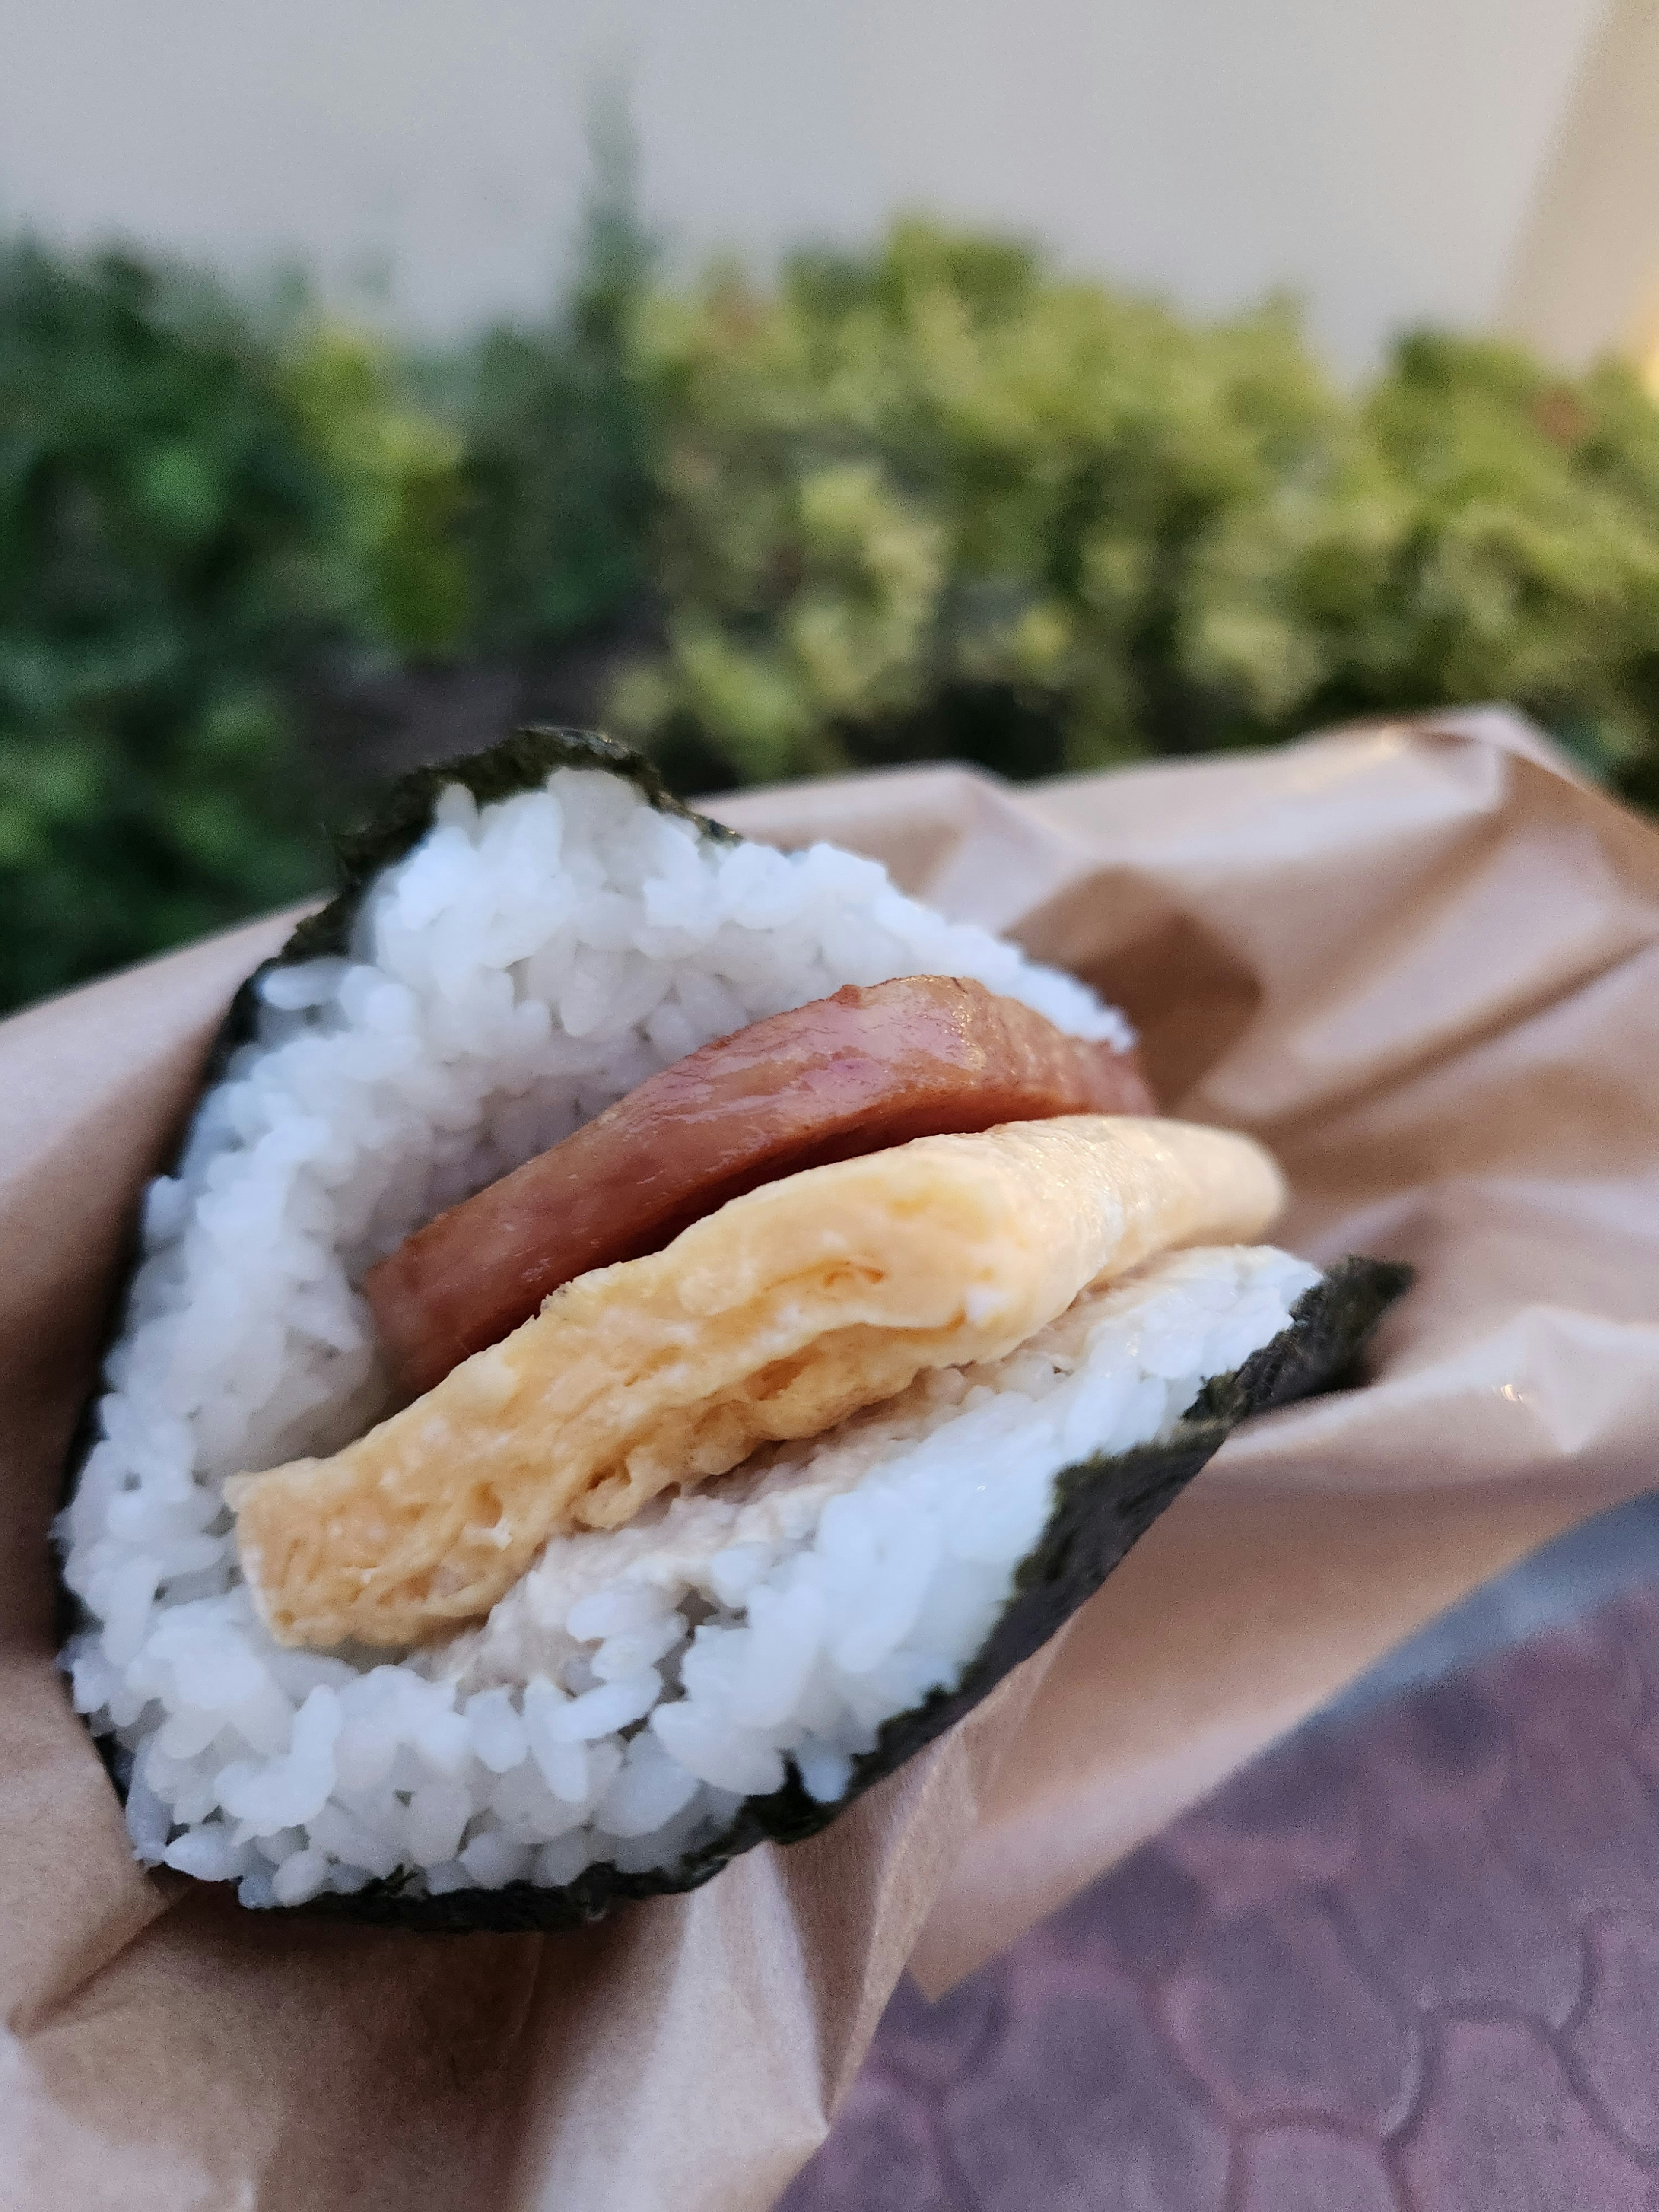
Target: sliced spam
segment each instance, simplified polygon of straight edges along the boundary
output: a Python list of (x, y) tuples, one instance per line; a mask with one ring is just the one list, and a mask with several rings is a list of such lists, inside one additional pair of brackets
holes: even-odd
[(439, 1216), (369, 1272), (363, 1285), (391, 1369), (412, 1395), (430, 1388), (464, 1358), (506, 1336), (562, 1285), (590, 1270), (661, 1249), (684, 1229), (744, 1192), (812, 1166), (879, 1151), (925, 1135), (975, 1133), (1002, 1123), (1078, 1114), (1149, 1115), (1154, 1106), (1135, 1052), (1068, 1036), (1033, 1010), (963, 978), (919, 976), (842, 990), (716, 1040), (653, 1076), (571, 1136)]
[(586, 1273), (548, 1297), (539, 1313), (337, 1455), (237, 1478), (228, 1486), (244, 1572), (274, 1636), (289, 1645), (409, 1647), (487, 1613), (556, 1533), (621, 1526), (663, 1491), (719, 1477), (763, 1443), (809, 1437), (906, 1388), (922, 1370), (1002, 1357), (1063, 1312), (1084, 1288), (1185, 1243), (1255, 1241), (1282, 1206), (1283, 1180), (1267, 1152), (1243, 1135), (1163, 1119), (1078, 1115), (930, 1138), (797, 1173), (731, 1200), (656, 1253)]

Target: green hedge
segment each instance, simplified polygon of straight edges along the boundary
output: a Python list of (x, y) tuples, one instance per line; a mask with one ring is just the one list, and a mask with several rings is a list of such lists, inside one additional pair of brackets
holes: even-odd
[(802, 255), (765, 286), (725, 268), (688, 287), (659, 282), (637, 226), (616, 200), (592, 211), (579, 277), (544, 326), (495, 331), (447, 360), (410, 361), (306, 309), (270, 326), (212, 286), (118, 257), (0, 247), (0, 1005), (14, 1004), (310, 889), (325, 866), (319, 820), (349, 799), (349, 776), (317, 737), (318, 702), (364, 675), (473, 661), (539, 669), (605, 636), (638, 639), (609, 686), (611, 725), (655, 750), (683, 788), (914, 757), (965, 757), (1012, 775), (1266, 742), (1352, 714), (1508, 697), (1534, 714), (1619, 789), (1659, 804), (1659, 412), (1622, 368), (1567, 382), (1511, 349), (1428, 335), (1408, 338), (1369, 389), (1348, 395), (1324, 378), (1283, 308), (1209, 326), (1055, 271), (1021, 246), (902, 223), (869, 256)]
[(391, 662), (455, 646), (466, 628), (471, 586), (455, 537), (462, 453), (458, 431), (410, 404), (397, 390), (393, 364), (363, 337), (307, 319), (278, 340), (214, 286), (113, 253), (76, 259), (22, 243), (0, 252), (0, 1006), (13, 1005), (309, 891), (327, 876), (323, 821), (346, 797), (306, 739), (305, 699), (331, 661)]
[(1371, 389), (1350, 398), (1325, 381), (1282, 309), (1207, 328), (1095, 285), (1057, 278), (1030, 252), (905, 224), (870, 258), (802, 258), (765, 291), (724, 272), (692, 294), (642, 299), (634, 349), (649, 390), (657, 498), (651, 566), (668, 611), (666, 647), (617, 686), (613, 719), (629, 733), (671, 750), (690, 744), (740, 780), (931, 754), (963, 754), (1014, 774), (1270, 741), (1345, 715), (1489, 699), (1513, 699), (1634, 795), (1659, 799), (1659, 412), (1620, 367), (1569, 385), (1511, 349), (1424, 335), (1407, 339)]
[(303, 451), (291, 412), (240, 318), (212, 294), (174, 292), (128, 258), (63, 263), (26, 246), (0, 256), (0, 991), (12, 1003), (296, 893), (315, 880), (319, 861), (300, 792), (301, 762), (281, 686), (295, 658), (313, 649), (333, 610), (323, 549), (334, 532), (334, 486)]

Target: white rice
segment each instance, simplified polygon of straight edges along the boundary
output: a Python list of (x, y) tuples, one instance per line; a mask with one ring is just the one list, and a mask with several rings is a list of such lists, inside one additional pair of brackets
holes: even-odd
[(89, 1617), (65, 1653), (77, 1707), (120, 1744), (137, 1856), (239, 1887), (248, 1905), (289, 1904), (404, 1869), (416, 1892), (567, 1880), (595, 1858), (633, 1869), (667, 1863), (725, 1823), (740, 1796), (777, 1787), (792, 1759), (811, 1792), (831, 1801), (884, 1720), (957, 1677), (996, 1615), (1063, 1464), (1156, 1436), (1198, 1389), (1277, 1333), (1315, 1271), (1271, 1250), (1184, 1255), (1080, 1304), (1036, 1343), (988, 1370), (935, 1376), (827, 1439), (765, 1455), (709, 1493), (677, 1500), (629, 1531), (559, 1540), (481, 1628), (400, 1663), (281, 1650), (258, 1622), (238, 1573), (222, 1486), (228, 1474), (337, 1446), (373, 1421), (387, 1400), (359, 1282), (367, 1267), (436, 1212), (563, 1136), (655, 1071), (714, 1037), (841, 987), (921, 972), (971, 975), (1082, 1036), (1130, 1042), (1122, 1020), (1076, 982), (902, 897), (874, 864), (823, 845), (798, 854), (710, 842), (605, 774), (562, 769), (542, 789), (479, 810), (459, 786), (444, 794), (433, 831), (374, 888), (347, 959), (315, 960), (267, 977), (258, 1030), (198, 1113), (179, 1170), (148, 1193), (141, 1264), (99, 1411), (99, 1437), (61, 1526), (67, 1580)]

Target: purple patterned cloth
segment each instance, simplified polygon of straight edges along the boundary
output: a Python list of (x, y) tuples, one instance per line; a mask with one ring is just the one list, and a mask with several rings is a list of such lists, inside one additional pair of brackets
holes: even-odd
[(903, 1985), (829, 2141), (781, 2201), (786, 2212), (1659, 2212), (1659, 1588), (1646, 1588), (1358, 1717), (1310, 1724), (932, 2008)]

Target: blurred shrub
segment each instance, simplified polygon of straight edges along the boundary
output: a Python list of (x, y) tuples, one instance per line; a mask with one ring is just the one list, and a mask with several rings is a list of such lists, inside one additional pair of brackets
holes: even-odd
[(466, 450), (460, 432), (406, 395), (399, 366), (382, 343), (359, 331), (323, 320), (302, 324), (277, 356), (274, 371), (278, 389), (293, 407), (311, 453), (330, 472), (334, 497), (318, 514), (309, 548), (337, 612), (360, 647), (381, 647), (401, 658), (427, 659), (453, 651), (467, 634), (474, 588), (459, 532), (467, 498), (463, 474)]
[(647, 425), (633, 344), (633, 328), (652, 264), (652, 247), (632, 209), (628, 149), (599, 134), (599, 183), (587, 207), (574, 279), (562, 309), (544, 327), (501, 326), (487, 332), (462, 365), (460, 411), (465, 424), (465, 490), (459, 531), (471, 582), (471, 647), (486, 654), (535, 654), (611, 623), (649, 592), (647, 525), (653, 505)]
[(614, 717), (629, 732), (668, 749), (690, 740), (719, 754), (739, 779), (923, 755), (962, 755), (1017, 774), (1130, 757), (1151, 747), (1205, 743), (1215, 719), (1183, 666), (1179, 646), (1194, 566), (1224, 518), (1319, 474), (1344, 414), (1279, 311), (1208, 331), (1093, 284), (1054, 280), (1029, 251), (910, 223), (872, 258), (800, 257), (767, 292), (725, 270), (689, 296), (659, 294), (641, 303), (635, 341), (657, 428), (654, 573), (668, 612), (666, 651), (617, 686)]
[(1610, 364), (1570, 385), (1510, 347), (1423, 335), (1405, 340), (1312, 484), (1288, 482), (1222, 520), (1195, 566), (1178, 641), (1182, 665), (1225, 703), (1230, 738), (1258, 741), (1357, 714), (1500, 698), (1520, 703), (1601, 775), (1646, 804), (1659, 802), (1659, 414), (1630, 372)]
[(338, 489), (308, 450), (293, 409), (240, 319), (211, 292), (176, 293), (127, 257), (58, 260), (27, 244), (0, 252), (0, 994), (13, 1003), (310, 889), (323, 861), (305, 799), (307, 775), (280, 688), (285, 670), (320, 640), (332, 611), (331, 584), (312, 552), (332, 531)]
[(1348, 715), (1507, 697), (1531, 712), (1620, 790), (1659, 806), (1659, 411), (1619, 367), (1569, 383), (1504, 347), (1419, 335), (1357, 396), (1327, 383), (1281, 307), (1211, 326), (1052, 271), (1030, 250), (905, 222), (870, 255), (803, 254), (765, 285), (724, 268), (678, 289), (658, 281), (615, 143), (606, 150), (574, 285), (543, 326), (498, 330), (442, 360), (399, 360), (380, 341), (306, 312), (272, 332), (217, 291), (114, 256), (70, 258), (0, 246), (0, 1006), (15, 1003), (307, 890), (324, 872), (317, 819), (350, 788), (352, 761), (305, 738), (315, 708), (377, 670), (416, 702), (429, 663), (469, 661), (542, 675), (564, 654), (633, 653), (610, 683), (611, 726), (652, 747), (681, 789), (873, 763), (957, 756), (1014, 775), (1273, 740)]
[(1373, 387), (1351, 400), (1325, 383), (1282, 309), (1205, 328), (1095, 285), (1057, 279), (1030, 252), (906, 223), (870, 258), (800, 257), (767, 289), (720, 270), (694, 292), (641, 298), (634, 340), (654, 422), (653, 571), (667, 613), (665, 650), (624, 673), (612, 696), (614, 721), (667, 757), (738, 780), (948, 753), (1018, 775), (1274, 739), (1346, 715), (1503, 698), (1518, 702), (1632, 795), (1659, 800), (1659, 412), (1620, 367), (1569, 385), (1512, 349), (1425, 335), (1407, 339)]
[(0, 1006), (14, 1004), (306, 893), (327, 878), (327, 844), (319, 824), (341, 794), (304, 742), (299, 699), (332, 657), (408, 659), (453, 647), (465, 630), (471, 587), (454, 532), (463, 495), (459, 436), (402, 396), (398, 366), (369, 338), (303, 316), (276, 339), (214, 287), (146, 268), (125, 254), (60, 258), (21, 243), (0, 250)]

